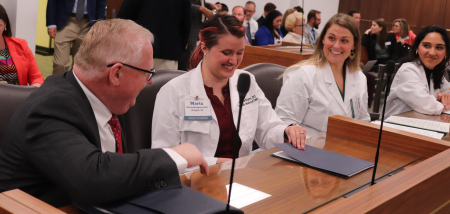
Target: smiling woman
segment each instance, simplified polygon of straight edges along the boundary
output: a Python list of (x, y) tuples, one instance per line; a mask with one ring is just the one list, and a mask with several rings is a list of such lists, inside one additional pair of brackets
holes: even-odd
[(360, 52), (360, 36), (358, 28), (353, 18), (345, 14), (336, 14), (327, 23), (319, 36), (315, 51), (311, 58), (288, 68), (283, 75), (283, 86), (277, 101), (276, 111), (280, 118), (286, 123), (297, 123), (302, 125), (308, 132), (308, 136), (312, 137), (326, 132), (327, 128), (328, 116), (340, 115), (362, 120), (369, 121), (370, 119), (367, 109), (367, 94), (366, 79), (363, 73), (359, 72)]
[(387, 98), (386, 109), (387, 115), (391, 115), (413, 110), (421, 113), (435, 115), (440, 115), (442, 111), (450, 109), (450, 95), (448, 92), (450, 85), (444, 77), (445, 69), (450, 57), (450, 39), (448, 34), (444, 28), (437, 26), (427, 26), (418, 34), (411, 48), (409, 59), (405, 60), (406, 62), (402, 64), (394, 78), (391, 88), (391, 92)]
[[(245, 44), (245, 29), (236, 17), (227, 15), (215, 15), (206, 22), (200, 32), (200, 43), (191, 57), (191, 66), (195, 66), (191, 71), (172, 80), (162, 87), (156, 97), (152, 127), (152, 148), (159, 148), (170, 147), (187, 142), (192, 143), (201, 151), (209, 165), (226, 161), (231, 158), (234, 150), (239, 150), (239, 157), (249, 155), (252, 151), (252, 144), (255, 139), (260, 148), (265, 149), (273, 148), (275, 143), (290, 142), (299, 149), (303, 149), (306, 136), (305, 130), (297, 125), (289, 126), (279, 119), (272, 107), (257, 84), (254, 77), (250, 74), (251, 78), (250, 88), (245, 98), (245, 103), (242, 108), (242, 117), (238, 138), (234, 139), (237, 134), (236, 126), (239, 108), (239, 98), (236, 85), (240, 74), (249, 72), (237, 68), (243, 60)], [(233, 146), (234, 140), (238, 140), (238, 147)]]

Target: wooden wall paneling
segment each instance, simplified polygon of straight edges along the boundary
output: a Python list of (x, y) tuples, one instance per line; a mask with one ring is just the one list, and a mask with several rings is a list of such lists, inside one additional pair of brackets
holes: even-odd
[(443, 21), (441, 26), (447, 29), (450, 29), (450, 0), (447, 0), (446, 4), (445, 11), (447, 11), (442, 18), (443, 18)]
[(431, 25), (438, 25), (442, 26), (443, 22), (442, 18), (444, 17), (445, 13), (446, 5), (446, 1), (448, 0), (433, 0), (432, 2), (424, 0), (420, 1), (421, 6), (419, 14), (420, 19), (419, 23), (420, 25), (420, 29), (421, 29), (426, 26)]
[(356, 10), (360, 11), (360, 0), (343, 0), (339, 1), (339, 6), (338, 11), (339, 13), (343, 13), (348, 14), (349, 11), (352, 10)]
[(116, 18), (123, 1), (124, 0), (108, 0), (107, 3), (107, 12), (106, 19)]

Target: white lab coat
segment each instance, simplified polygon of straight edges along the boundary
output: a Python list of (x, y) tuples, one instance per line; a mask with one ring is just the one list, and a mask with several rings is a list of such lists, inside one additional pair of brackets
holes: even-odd
[[(205, 90), (201, 70), (201, 62), (198, 67), (187, 73), (173, 79), (161, 88), (156, 98), (152, 126), (152, 148), (159, 148), (172, 147), (184, 142), (188, 142), (195, 145), (203, 155), (209, 165), (216, 164), (217, 160), (214, 156), (216, 152), (220, 133), (218, 121)], [(249, 91), (246, 96), (243, 107), (239, 133), (242, 143), (239, 153), (239, 158), (248, 155), (252, 152), (252, 145), (254, 138), (260, 148), (265, 149), (273, 148), (275, 143), (284, 143), (284, 131), (287, 126), (278, 117), (256, 82), (254, 77), (251, 73), (251, 83)], [(202, 121), (188, 121), (184, 120), (186, 100), (194, 100), (198, 95), (198, 101), (209, 104), (212, 115), (212, 120)], [(238, 76), (242, 73), (249, 73), (246, 71), (237, 69), (234, 74), (229, 80), (231, 107), (235, 126), (237, 126), (238, 113), (239, 109), (239, 97), (237, 89), (237, 84)]]
[(413, 110), (423, 114), (436, 115), (440, 115), (444, 107), (442, 103), (436, 100), (438, 92), (444, 91), (450, 88), (450, 85), (445, 78), (442, 78), (441, 88), (434, 90), (433, 77), (432, 75), (430, 81), (430, 87), (428, 84), (425, 72), (423, 66), (415, 62), (408, 62), (410, 63), (405, 63), (401, 66), (396, 74), (392, 83), (390, 93), (386, 102), (386, 115), (389, 116)]
[[(296, 66), (289, 68), (287, 72), (283, 75), (283, 85), (279, 96), (277, 100), (276, 112), (281, 119), (287, 124), (297, 123), (307, 130), (307, 137), (313, 137), (325, 133), (327, 129), (328, 117), (335, 115), (340, 115), (366, 121), (370, 121), (370, 117), (367, 111), (368, 96), (367, 91), (366, 76), (360, 71), (350, 72), (347, 67), (346, 73), (344, 97), (343, 101), (330, 66), (327, 62), (324, 66), (320, 67), (313, 65), (304, 65), (300, 67)], [(352, 110), (351, 100), (354, 105)]]

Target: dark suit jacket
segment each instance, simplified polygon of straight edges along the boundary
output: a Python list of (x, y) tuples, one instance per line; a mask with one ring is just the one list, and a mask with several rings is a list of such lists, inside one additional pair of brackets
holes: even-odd
[[(369, 47), (368, 48), (368, 56), (369, 60), (377, 60), (376, 55), (375, 49), (376, 43), (376, 35), (370, 35), (364, 34), (362, 38), (361, 45)], [(388, 48), (388, 52), (390, 55), (390, 60), (396, 60), (399, 58), (399, 54), (397, 44), (396, 38), (395, 34), (391, 33), (388, 33), (388, 36), (386, 42), (390, 42), (392, 44), (385, 46)], [(376, 63), (379, 64), (385, 64), (385, 62), (379, 62), (381, 63)]]
[[(181, 186), (177, 166), (167, 153), (160, 149), (144, 149), (132, 154), (102, 153), (98, 129), (93, 110), (87, 98), (75, 78), (71, 70), (61, 75), (56, 75), (48, 77), (42, 86), (30, 95), (14, 114), (3, 139), (0, 150), (0, 192), (18, 188), (54, 206), (61, 206), (68, 205), (73, 200), (88, 204), (102, 204), (161, 188), (175, 188)], [(126, 148), (126, 141), (122, 147)]]
[(257, 20), (258, 26), (259, 28), (263, 26), (264, 19), (265, 19), (263, 15)]
[(182, 50), (184, 50), (188, 42), (191, 23), (191, 5), (189, 0), (166, 0), (160, 1), (138, 0), (124, 0), (118, 14), (118, 18), (129, 19), (144, 27), (154, 34), (155, 40), (153, 47), (154, 53), (154, 58), (173, 60), (180, 60)]
[[(71, 14), (74, 6), (75, 0), (48, 0), (47, 6), (46, 19), (46, 26), (52, 25), (56, 25), (58, 30), (62, 29), (65, 25)], [(105, 9), (107, 0), (88, 0), (86, 5), (89, 19), (91, 27), (94, 23), (93, 20), (103, 20), (105, 17)]]

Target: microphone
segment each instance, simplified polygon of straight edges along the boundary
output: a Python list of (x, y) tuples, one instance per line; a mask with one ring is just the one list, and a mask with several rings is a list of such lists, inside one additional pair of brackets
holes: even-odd
[(236, 157), (238, 153), (238, 150), (236, 149), (238, 145), (239, 133), (240, 121), (241, 117), (242, 107), (244, 100), (245, 97), (249, 90), (250, 86), (250, 75), (246, 73), (243, 73), (239, 75), (239, 76), (237, 84), (237, 88), (239, 95), (239, 109), (238, 120), (236, 130), (236, 134), (234, 140), (233, 154), (232, 167), (231, 171), (229, 187), (228, 200), (226, 209), (226, 213), (229, 213), (230, 205), (231, 193), (234, 174), (235, 164)]
[(375, 175), (376, 173), (379, 156), (380, 145), (381, 141), (382, 131), (384, 120), (386, 104), (387, 98), (390, 91), (390, 80), (393, 73), (395, 69), (395, 62), (391, 60), (389, 60), (386, 65), (385, 68), (385, 72), (387, 75), (387, 82), (386, 91), (385, 95), (383, 108), (382, 112), (382, 116), (380, 128), (379, 137), (378, 141), (377, 150), (375, 158), (374, 168), (371, 182), (371, 186), (375, 184)]

